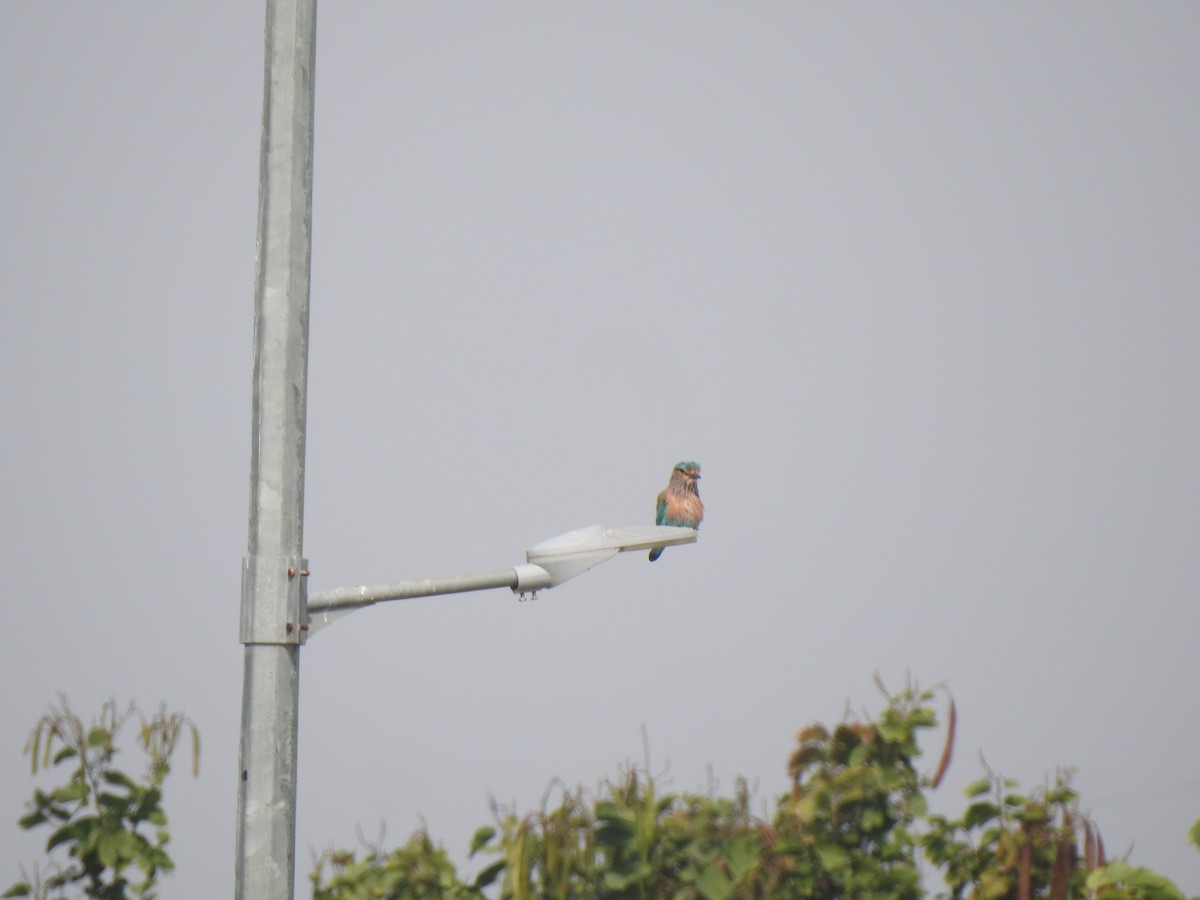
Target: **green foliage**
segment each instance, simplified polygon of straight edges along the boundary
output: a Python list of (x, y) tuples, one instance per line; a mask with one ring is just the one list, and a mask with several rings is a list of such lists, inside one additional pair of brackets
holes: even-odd
[(1136, 867), (1123, 862), (1113, 862), (1093, 870), (1086, 880), (1087, 895), (1102, 900), (1186, 900), (1185, 896), (1169, 879), (1141, 867)]
[(879, 719), (873, 723), (845, 722), (830, 731), (820, 725), (811, 725), (797, 733), (798, 746), (789, 760), (788, 770), (793, 780), (792, 797), (781, 800), (774, 824), (780, 838), (769, 848), (770, 856), (787, 862), (779, 896), (812, 897), (879, 895), (899, 898), (922, 897), (915, 825), (926, 813), (924, 789), (929, 783), (916, 769), (918, 731), (936, 726), (936, 718), (929, 704), (934, 695), (909, 688), (893, 696)]
[[(631, 768), (592, 795), (558, 786), (556, 802), (523, 817), (493, 808), (495, 824), (478, 828), (469, 844), (470, 855), (484, 864), (472, 882), (461, 881), (445, 854), (422, 832), (388, 856), (375, 849), (360, 861), (346, 851), (326, 854), (313, 873), (314, 900), (426, 897), (572, 900), (576, 898), (706, 900), (756, 898), (920, 898), (929, 896), (921, 878), (924, 859), (933, 864), (955, 898), (1098, 898), (1102, 900), (1181, 900), (1183, 895), (1164, 877), (1121, 861), (1107, 861), (1098, 828), (1077, 810), (1077, 798), (1064, 773), (1051, 786), (1027, 795), (991, 772), (967, 788), (967, 808), (954, 819), (927, 813), (927, 792), (936, 787), (950, 762), (956, 713), (951, 701), (942, 756), (932, 777), (918, 770), (920, 734), (938, 725), (932, 704), (937, 694), (912, 687), (888, 696), (886, 707), (874, 721), (846, 721), (830, 729), (818, 724), (801, 729), (788, 765), (793, 790), (779, 799), (769, 824), (751, 815), (748, 785), (739, 779), (732, 798), (686, 793), (661, 793), (649, 773)], [(1200, 844), (1199, 822), (1191, 835)]]
[[(742, 900), (746, 898), (921, 898), (928, 895), (922, 882), (922, 853), (949, 889), (950, 899), (1022, 898), (1121, 900), (1186, 900), (1170, 879), (1122, 860), (1108, 861), (1097, 825), (1081, 814), (1067, 773), (1059, 772), (1053, 785), (1030, 793), (992, 772), (966, 787), (967, 806), (955, 819), (928, 813), (926, 791), (936, 788), (950, 761), (957, 715), (951, 700), (942, 757), (932, 777), (921, 773), (919, 735), (938, 724), (932, 705), (936, 693), (910, 687), (888, 696), (886, 708), (872, 721), (847, 720), (832, 728), (814, 724), (800, 730), (787, 767), (792, 784), (769, 823), (751, 815), (749, 786), (739, 778), (732, 798), (690, 793), (660, 793), (653, 776), (632, 767), (591, 795), (559, 786), (557, 803), (522, 817), (493, 808), (494, 823), (475, 830), (469, 851), (484, 864), (473, 880), (463, 881), (444, 850), (421, 831), (390, 853), (373, 846), (360, 858), (346, 850), (325, 853), (310, 874), (314, 900), (383, 900), (387, 898), (618, 900), (665, 897), (675, 900)], [(161, 710), (148, 720), (131, 705), (121, 712), (110, 701), (88, 728), (61, 700), (38, 722), (26, 746), (34, 770), (63, 767), (69, 778), (56, 788), (35, 790), (21, 828), (50, 828), (46, 849), (67, 858), (10, 887), (2, 897), (66, 898), (68, 888), (102, 900), (154, 897), (159, 874), (172, 870), (162, 789), (176, 745), (186, 725), (192, 737), (193, 773), (198, 770), (199, 748), (197, 730), (182, 716)], [(136, 715), (140, 723), (137, 740), (148, 757), (147, 773), (138, 781), (114, 767), (119, 731)], [(1200, 848), (1199, 820), (1188, 836)]]
[(1108, 861), (1098, 826), (1078, 811), (1078, 797), (1069, 785), (1069, 772), (1058, 772), (1054, 785), (1027, 795), (1018, 792), (1016, 783), (992, 773), (967, 787), (965, 792), (970, 802), (963, 814), (953, 821), (937, 815), (929, 816), (922, 842), (929, 860), (940, 867), (953, 898), (973, 898), (1045, 897), (1054, 900), (1087, 897), (1097, 900), (1187, 900), (1180, 890), (1165, 877), (1122, 861)]
[(499, 897), (520, 900), (535, 897), (572, 898), (637, 898), (662, 896), (711, 899), (747, 896), (757, 877), (764, 833), (748, 812), (749, 790), (741, 781), (732, 800), (689, 794), (659, 796), (653, 778), (631, 768), (616, 781), (605, 784), (595, 801), (588, 803), (581, 792), (565, 792), (558, 807), (519, 819), (511, 813), (500, 817), (500, 829), (478, 835), (477, 850), (498, 858), (480, 874), (480, 883), (499, 878)]
[(983, 898), (1017, 896), (1081, 896), (1086, 873), (1080, 866), (1079, 841), (1084, 842), (1087, 868), (1095, 868), (1099, 861), (1098, 833), (1090, 821), (1077, 814), (1077, 796), (1069, 786), (1069, 774), (1060, 772), (1053, 787), (1028, 795), (1015, 792), (1016, 783), (992, 774), (967, 787), (968, 805), (961, 817), (951, 820), (941, 816), (930, 816), (923, 842), (929, 860), (942, 867), (953, 899), (965, 896)]
[[(104, 704), (96, 721), (89, 728), (71, 711), (64, 696), (38, 721), (25, 748), (35, 775), (39, 768), (65, 767), (69, 773), (66, 783), (47, 791), (35, 789), (27, 814), (18, 821), (22, 829), (51, 828), (45, 852), (61, 851), (66, 857), (65, 864), (52, 857), (45, 872), (40, 871), (11, 886), (2, 896), (65, 897), (68, 887), (81, 888), (88, 897), (112, 900), (154, 897), (158, 876), (174, 867), (165, 847), (169, 840), (166, 815), (162, 806), (162, 789), (174, 749), (185, 726), (191, 731), (194, 775), (199, 769), (199, 738), (195, 727), (181, 714), (167, 714), (165, 707), (148, 719), (132, 705), (120, 712), (112, 701)], [(114, 767), (119, 732), (136, 715), (139, 721), (137, 741), (148, 757), (147, 773), (138, 781)]]
[[(458, 881), (455, 869), (443, 850), (435, 847), (424, 832), (414, 834), (408, 843), (386, 855), (375, 847), (362, 860), (344, 852), (331, 852), (321, 858), (310, 876), (313, 886), (313, 900), (378, 900), (382, 898), (414, 898), (418, 900), (444, 898), (450, 900), (482, 896)], [(324, 869), (327, 862), (333, 871), (326, 882)]]
[[(915, 769), (918, 730), (936, 726), (936, 718), (928, 704), (933, 695), (911, 689), (894, 696), (877, 722), (843, 724), (830, 733), (819, 725), (802, 730), (789, 766), (794, 791), (779, 801), (777, 814), (769, 825), (751, 815), (748, 785), (738, 780), (732, 799), (692, 793), (660, 793), (653, 777), (634, 768), (602, 786), (595, 797), (563, 788), (557, 804), (522, 817), (495, 809), (496, 825), (479, 828), (471, 840), (470, 852), (489, 861), (469, 885), (455, 879), (442, 882), (447, 896), (480, 896), (485, 887), (503, 900), (538, 898), (677, 898), (681, 900), (724, 900), (765, 897), (922, 896), (914, 824), (925, 815), (924, 780)], [(323, 860), (336, 863), (335, 876), (325, 883), (322, 864), (312, 875), (317, 898), (413, 896), (413, 890), (400, 874), (383, 892), (363, 893), (384, 870), (395, 873), (415, 854), (445, 860), (421, 834), (390, 857), (374, 854), (361, 864), (349, 853), (328, 854)]]

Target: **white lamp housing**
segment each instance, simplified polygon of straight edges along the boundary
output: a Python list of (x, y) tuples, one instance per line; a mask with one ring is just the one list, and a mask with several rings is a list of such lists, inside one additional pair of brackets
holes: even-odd
[(667, 526), (631, 526), (620, 528), (606, 528), (601, 525), (593, 525), (568, 532), (537, 544), (526, 551), (527, 565), (514, 567), (517, 572), (518, 584), (515, 590), (521, 593), (557, 586), (621, 552), (692, 543), (697, 540), (697, 531), (691, 528)]

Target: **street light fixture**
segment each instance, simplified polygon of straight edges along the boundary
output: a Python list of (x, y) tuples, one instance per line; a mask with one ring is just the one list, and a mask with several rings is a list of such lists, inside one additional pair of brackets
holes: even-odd
[(537, 591), (552, 588), (623, 552), (696, 542), (697, 532), (692, 528), (663, 526), (633, 526), (614, 528), (594, 525), (569, 532), (544, 541), (526, 550), (526, 564), (488, 572), (440, 577), (373, 586), (346, 587), (309, 595), (306, 604), (305, 632), (310, 636), (330, 623), (354, 610), (380, 602), (508, 587), (522, 599), (536, 598)]

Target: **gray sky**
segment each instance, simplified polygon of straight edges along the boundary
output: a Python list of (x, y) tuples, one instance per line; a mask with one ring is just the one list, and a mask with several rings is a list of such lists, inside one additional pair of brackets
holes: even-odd
[[(529, 811), (554, 777), (589, 785), (642, 753), (641, 728), (674, 790), (750, 776), (765, 807), (786, 788), (784, 766), (796, 727), (881, 705), (871, 680), (948, 682), (961, 709), (956, 759), (936, 806), (961, 809), (961, 789), (988, 765), (1032, 788), (1066, 765), (1112, 850), (1200, 892), (1200, 855), (1185, 842), (1199, 809), (1200, 401), (1200, 7), (1193, 4), (913, 5), (324, 3), (319, 13), (306, 538), (313, 590), (509, 566), (538, 541), (581, 525), (646, 523), (674, 461), (699, 459), (708, 514), (698, 545), (669, 550), (657, 564), (627, 554), (529, 604), (498, 591), (359, 611), (316, 636), (302, 653), (298, 865), (303, 878), (313, 849), (356, 845), (355, 826), (394, 845), (423, 821), (459, 861), (494, 797)], [(241, 556), (245, 553), (263, 16), (261, 4), (6, 2), (0, 6), (0, 280), (6, 318), (0, 341), (5, 429), (2, 443), (0, 693), (0, 887), (42, 846), (14, 825), (33, 786), (20, 753), (28, 729), (59, 690), (83, 713), (110, 696), (186, 710), (205, 739), (200, 780), (181, 761), (166, 793), (178, 870), (165, 892), (178, 898), (231, 892), (242, 647), (237, 643)]]

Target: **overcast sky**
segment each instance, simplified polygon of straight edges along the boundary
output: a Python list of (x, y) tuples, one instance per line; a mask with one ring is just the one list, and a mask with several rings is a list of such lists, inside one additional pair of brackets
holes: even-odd
[[(490, 821), (488, 797), (528, 812), (553, 778), (588, 785), (643, 755), (641, 729), (672, 790), (751, 777), (764, 812), (786, 788), (785, 764), (796, 727), (882, 706), (871, 680), (949, 684), (960, 707), (957, 755), (935, 807), (961, 810), (961, 789), (988, 766), (1032, 789), (1067, 765), (1108, 846), (1200, 893), (1200, 856), (1185, 839), (1200, 810), (1200, 467), (1200, 6), (1186, 3), (828, 4), (445, 4), (324, 3), (319, 12), (305, 548), (313, 591), (520, 564), (525, 547), (581, 525), (645, 523), (675, 461), (701, 461), (707, 517), (697, 545), (669, 550), (656, 564), (629, 553), (525, 605), (501, 591), (372, 607), (318, 633), (301, 653), (298, 897), (314, 850), (357, 845), (356, 828), (393, 846), (422, 823), (461, 862), (473, 829)], [(20, 752), (29, 729), (59, 690), (88, 715), (108, 696), (186, 710), (205, 740), (199, 780), (181, 758), (166, 794), (177, 868), (164, 897), (231, 894), (243, 647), (238, 642), (241, 558), (246, 551), (254, 263), (262, 93), (262, 4), (7, 1), (0, 5), (0, 370), (3, 395), (0, 676), (0, 888), (36, 857), (45, 839), (15, 827), (34, 784)]]

